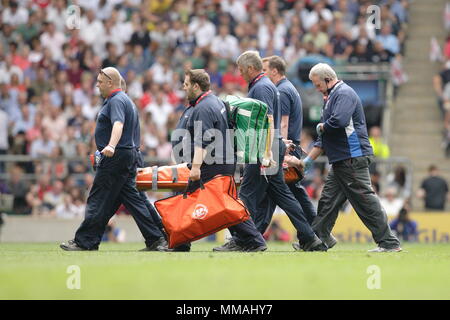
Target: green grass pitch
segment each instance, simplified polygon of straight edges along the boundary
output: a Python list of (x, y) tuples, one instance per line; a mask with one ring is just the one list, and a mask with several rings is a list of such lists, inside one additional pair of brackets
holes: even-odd
[[(261, 253), (214, 253), (210, 250), (218, 243), (200, 242), (194, 243), (191, 253), (171, 253), (137, 252), (144, 244), (134, 243), (119, 244), (109, 243), (102, 244), (98, 252), (63, 252), (57, 243), (0, 243), (0, 299), (156, 299), (160, 300), (191, 299), (222, 300), (241, 299), (285, 299), (289, 300), (308, 299), (450, 299), (450, 244), (404, 244), (404, 251), (400, 253), (367, 253), (373, 246), (366, 244), (339, 244), (327, 253), (320, 252), (306, 253), (293, 251), (290, 244), (270, 243), (268, 251)], [(80, 284), (80, 289), (68, 289), (76, 284)], [(79, 273), (68, 267), (79, 266)]]

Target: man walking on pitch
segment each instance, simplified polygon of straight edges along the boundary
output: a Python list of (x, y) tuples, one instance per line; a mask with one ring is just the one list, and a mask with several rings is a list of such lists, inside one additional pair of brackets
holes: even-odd
[[(297, 236), (299, 240), (299, 245), (306, 251), (326, 251), (327, 249), (320, 239), (316, 236), (304, 217), (301, 213), (301, 208), (284, 181), (284, 177), (282, 167), (286, 147), (282, 141), (279, 132), (281, 113), (279, 105), (279, 95), (278, 91), (274, 85), (263, 73), (263, 63), (257, 51), (246, 51), (237, 59), (237, 63), (240, 73), (249, 85), (248, 97), (259, 100), (267, 104), (270, 129), (269, 139), (268, 143), (270, 152), (266, 157), (273, 164), (273, 154), (277, 155), (274, 167), (276, 173), (267, 176), (261, 173), (261, 163), (251, 164), (246, 164), (239, 195), (255, 221), (263, 220), (266, 217), (267, 207), (260, 207), (266, 194), (279, 206), (285, 211), (297, 231)], [(238, 250), (236, 243), (239, 239), (239, 235), (233, 235), (233, 239), (222, 247), (222, 250), (234, 251)]]
[[(176, 142), (173, 149), (180, 149), (176, 146), (183, 141), (184, 137), (191, 143), (187, 146), (187, 150), (183, 149), (183, 158), (191, 164), (190, 177), (191, 183), (189, 192), (200, 187), (200, 181), (205, 182), (220, 174), (233, 175), (235, 171), (235, 159), (232, 147), (225, 104), (211, 92), (209, 75), (202, 69), (194, 69), (186, 72), (183, 88), (189, 101), (189, 107), (180, 119), (176, 129), (186, 134), (180, 140), (172, 134), (172, 141)], [(230, 232), (239, 236), (238, 251), (251, 252), (265, 251), (267, 248), (263, 237), (257, 230), (253, 221), (250, 219), (229, 228)], [(184, 244), (177, 251), (186, 251), (190, 250), (190, 244)], [(182, 161), (176, 153), (177, 163)], [(214, 248), (214, 251), (225, 251), (219, 248)]]
[(311, 69), (309, 77), (314, 85), (325, 97), (325, 102), (322, 112), (321, 122), (316, 126), (319, 137), (309, 155), (302, 161), (289, 156), (287, 162), (307, 171), (312, 165), (313, 162), (324, 150), (332, 166), (325, 183), (318, 206), (318, 213), (313, 223), (313, 229), (329, 248), (333, 247), (337, 242), (331, 232), (338, 216), (339, 210), (347, 199), (348, 199), (362, 221), (371, 232), (378, 247), (370, 252), (396, 252), (401, 251), (399, 240), (393, 234), (389, 226), (386, 214), (371, 185), (369, 170), (370, 158), (373, 154), (368, 138), (365, 117), (361, 101), (354, 90), (345, 83), (337, 78), (335, 71), (327, 64), (319, 63)]
[[(263, 70), (269, 78), (276, 86), (280, 94), (281, 119), (280, 124), (280, 130), (283, 138), (291, 141), (295, 145), (295, 149), (290, 154), (300, 159), (302, 157), (300, 146), (301, 133), (303, 124), (303, 118), (301, 98), (297, 90), (286, 77), (286, 63), (281, 57), (277, 56), (262, 58), (263, 64)], [(288, 184), (289, 188), (301, 206), (301, 212), (305, 217), (310, 225), (316, 216), (316, 211), (304, 187), (299, 183)], [(261, 232), (265, 232), (272, 218), (276, 206), (273, 201), (268, 200), (268, 209), (266, 218), (258, 228)]]
[(74, 239), (60, 245), (63, 250), (72, 251), (97, 250), (109, 219), (115, 214), (119, 201), (128, 207), (145, 239), (147, 248), (158, 250), (161, 245), (163, 251), (166, 243), (163, 235), (151, 218), (143, 200), (139, 195), (135, 183), (138, 152), (135, 140), (140, 129), (138, 114), (136, 107), (126, 94), (121, 90), (120, 73), (114, 68), (109, 67), (101, 70), (97, 78), (97, 85), (102, 96), (106, 99), (98, 115), (95, 136), (96, 145), (101, 154), (93, 184), (87, 200), (85, 218), (75, 235)]

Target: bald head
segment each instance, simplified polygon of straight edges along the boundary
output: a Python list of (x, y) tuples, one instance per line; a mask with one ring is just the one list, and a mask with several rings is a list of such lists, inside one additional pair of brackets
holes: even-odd
[(120, 82), (122, 77), (117, 69), (113, 67), (109, 67), (102, 69), (99, 73), (104, 75), (107, 79), (112, 81), (114, 86), (115, 85), (118, 88), (120, 88)]
[(111, 93), (113, 91), (117, 89), (121, 89), (121, 76), (119, 72), (116, 68), (108, 67), (101, 70), (100, 71), (97, 77), (97, 86), (103, 98), (107, 98)]

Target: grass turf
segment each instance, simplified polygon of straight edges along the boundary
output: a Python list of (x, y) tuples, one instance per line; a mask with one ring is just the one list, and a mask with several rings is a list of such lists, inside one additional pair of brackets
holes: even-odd
[[(63, 252), (57, 243), (0, 243), (0, 299), (159, 299), (163, 300), (184, 299), (259, 299), (450, 299), (450, 244), (406, 244), (402, 253), (367, 253), (373, 246), (366, 244), (339, 244), (327, 253), (317, 252), (312, 253), (294, 252), (290, 244), (269, 243), (269, 250), (263, 253), (214, 253), (210, 251), (217, 243), (200, 242), (194, 244), (191, 253), (171, 253), (137, 252), (144, 244), (134, 243), (118, 244), (104, 243), (98, 252)], [(72, 264), (80, 267), (80, 289), (68, 289), (67, 282), (71, 275), (67, 271)], [(368, 268), (373, 265), (379, 267), (381, 288), (369, 290), (367, 286), (369, 277)]]

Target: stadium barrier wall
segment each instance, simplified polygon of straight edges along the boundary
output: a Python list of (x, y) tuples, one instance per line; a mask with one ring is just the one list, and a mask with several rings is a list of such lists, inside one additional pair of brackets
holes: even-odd
[[(417, 222), (418, 238), (419, 243), (450, 243), (450, 212), (438, 213), (412, 212), (414, 213), (410, 213), (410, 218)], [(335, 226), (333, 230), (333, 234), (340, 242), (353, 243), (374, 243), (370, 232), (355, 213), (351, 212), (352, 213), (341, 213), (338, 218)], [(291, 239), (296, 239), (296, 232), (288, 218), (285, 214), (278, 214), (273, 217), (278, 220), (281, 226), (291, 234)], [(391, 221), (396, 217), (389, 217), (389, 221)]]
[[(66, 219), (46, 218), (38, 218), (23, 216), (7, 216), (5, 223), (0, 232), (0, 242), (58, 242), (72, 239), (82, 220), (76, 219), (70, 220)], [(418, 223), (418, 228), (419, 234), (418, 239), (420, 243), (450, 243), (450, 212), (446, 213), (411, 213), (410, 217)], [(336, 223), (333, 233), (340, 242), (355, 243), (373, 243), (371, 235), (369, 231), (362, 223), (355, 213), (340, 214)], [(143, 238), (136, 225), (132, 217), (124, 216), (115, 217), (117, 227), (125, 232), (125, 242), (143, 242)], [(278, 220), (281, 226), (291, 234), (291, 240), (296, 241), (296, 232), (288, 218), (285, 214), (275, 214), (274, 219)], [(223, 242), (228, 233), (227, 229), (216, 233), (216, 241)]]

